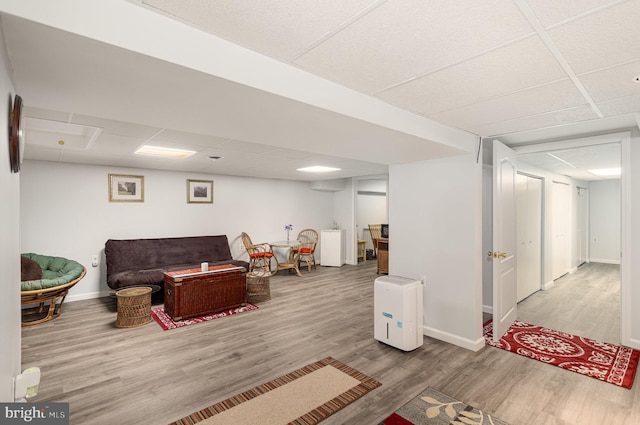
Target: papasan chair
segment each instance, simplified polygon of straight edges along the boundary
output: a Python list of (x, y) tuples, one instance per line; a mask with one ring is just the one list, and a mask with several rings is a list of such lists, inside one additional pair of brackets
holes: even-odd
[(64, 300), (70, 288), (80, 281), (86, 275), (86, 269), (78, 262), (61, 257), (48, 256), (31, 253), (21, 254), (21, 267), (22, 271), (21, 286), (22, 326), (28, 326), (42, 323), (57, 318), (60, 314)]

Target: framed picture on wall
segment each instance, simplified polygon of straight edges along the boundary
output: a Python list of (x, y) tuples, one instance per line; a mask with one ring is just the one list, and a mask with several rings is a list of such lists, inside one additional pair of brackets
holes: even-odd
[(187, 179), (187, 203), (213, 203), (213, 181), (209, 180), (197, 180)]
[(109, 174), (109, 202), (144, 202), (144, 176), (127, 175)]

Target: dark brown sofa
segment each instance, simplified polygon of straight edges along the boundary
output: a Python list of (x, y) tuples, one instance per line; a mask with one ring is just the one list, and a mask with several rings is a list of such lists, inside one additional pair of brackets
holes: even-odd
[(230, 264), (243, 267), (248, 270), (249, 264), (245, 261), (232, 259), (228, 240), (225, 234), (215, 236), (206, 236), (170, 238), (117, 240), (111, 239), (105, 243), (105, 252), (107, 268), (107, 283), (110, 288), (117, 290), (125, 287), (143, 285), (157, 285), (164, 288), (164, 272), (174, 270), (200, 267), (201, 263), (207, 262), (211, 265)]

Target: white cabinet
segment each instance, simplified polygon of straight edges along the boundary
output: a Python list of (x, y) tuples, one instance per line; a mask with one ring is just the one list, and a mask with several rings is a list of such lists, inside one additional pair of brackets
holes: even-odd
[(320, 266), (335, 266), (339, 267), (346, 263), (346, 229), (339, 229), (337, 230), (321, 230), (320, 241)]

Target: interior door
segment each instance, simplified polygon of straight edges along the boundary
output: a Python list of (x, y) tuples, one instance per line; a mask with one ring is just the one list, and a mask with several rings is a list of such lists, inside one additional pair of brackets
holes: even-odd
[(541, 269), (542, 201), (542, 179), (518, 174), (516, 195), (517, 201), (517, 302), (521, 301), (540, 289), (542, 280)]
[(571, 195), (570, 186), (566, 183), (562, 182), (552, 181), (552, 229), (553, 233), (552, 250), (552, 278), (555, 280), (563, 276), (569, 272), (570, 266), (570, 255), (571, 251), (570, 238), (571, 230), (570, 226), (571, 202)]
[(517, 316), (517, 278), (516, 255), (517, 244), (516, 233), (516, 179), (517, 173), (515, 152), (498, 141), (493, 141), (493, 250), (489, 253), (493, 258), (493, 339), (497, 342), (506, 332)]
[(578, 205), (577, 210), (577, 220), (578, 258), (578, 266), (584, 264), (587, 260), (588, 232), (587, 226), (588, 222), (587, 218), (588, 216), (588, 191), (586, 188), (578, 187), (577, 192)]

